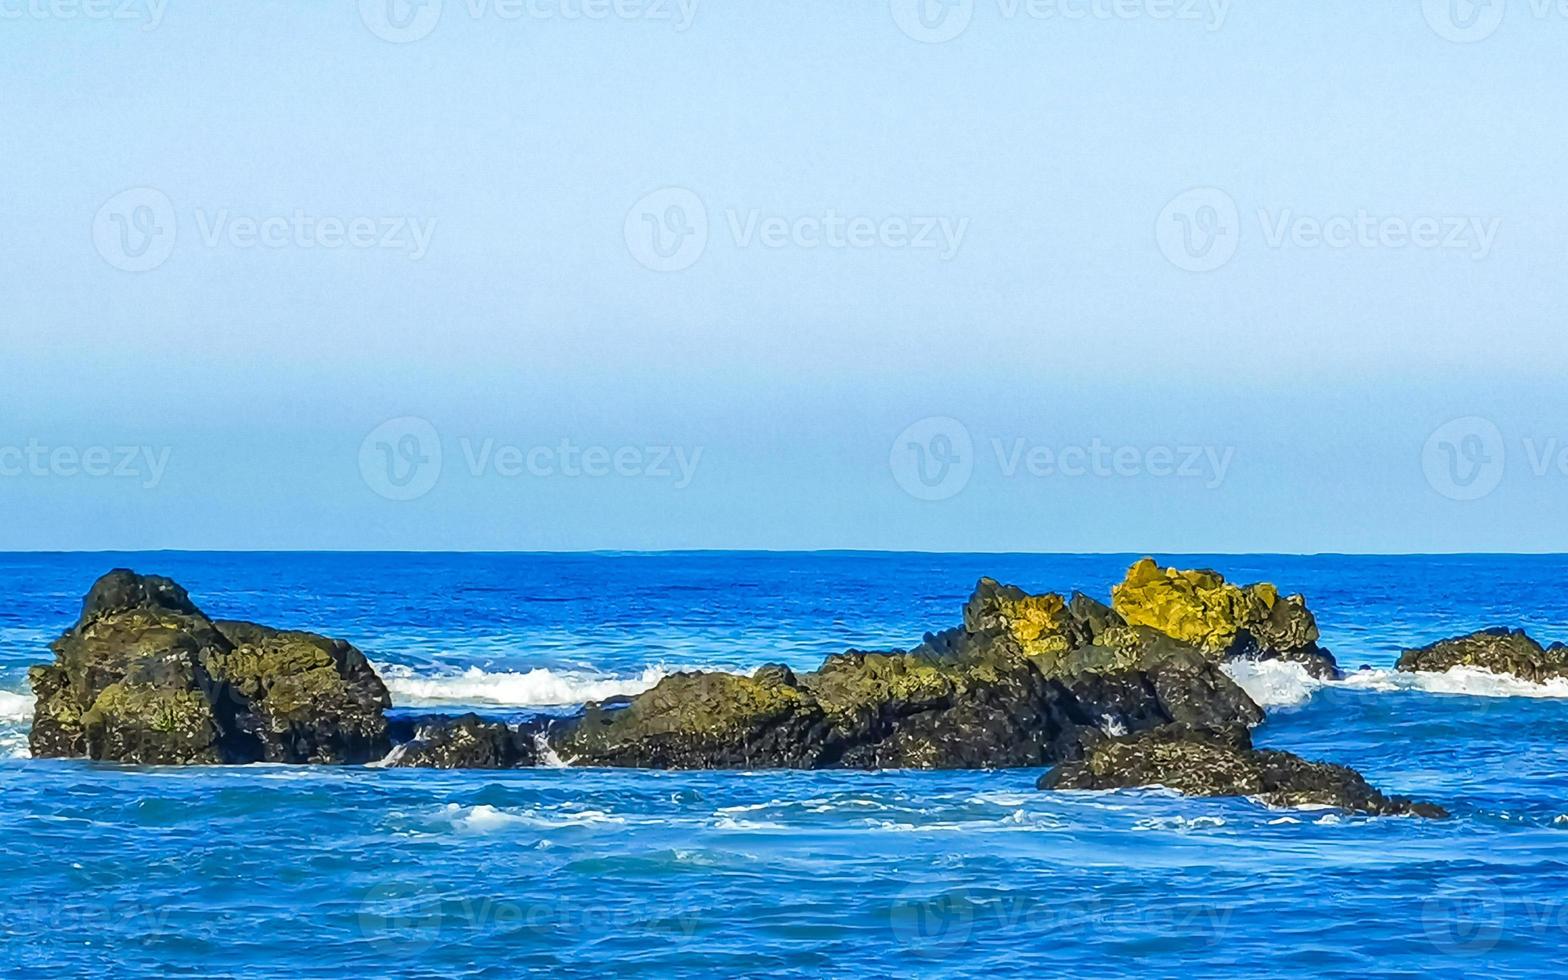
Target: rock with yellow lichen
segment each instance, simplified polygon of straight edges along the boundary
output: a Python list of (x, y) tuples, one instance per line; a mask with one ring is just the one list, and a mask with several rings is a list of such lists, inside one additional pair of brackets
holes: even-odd
[(1112, 588), (1112, 609), (1127, 625), (1147, 628), (1225, 659), (1280, 659), (1298, 663), (1315, 676), (1332, 677), (1338, 672), (1332, 655), (1318, 645), (1319, 634), (1316, 622), (1301, 595), (1282, 596), (1271, 583), (1236, 586), (1215, 571), (1163, 568), (1147, 557), (1132, 566), (1123, 582)]

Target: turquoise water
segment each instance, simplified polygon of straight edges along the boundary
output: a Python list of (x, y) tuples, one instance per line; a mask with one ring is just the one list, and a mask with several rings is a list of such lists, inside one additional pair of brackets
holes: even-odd
[(1106, 593), (1136, 556), (729, 554), (530, 556), (152, 554), (0, 556), (0, 789), (1, 971), (4, 975), (247, 976), (619, 974), (640, 975), (1230, 975), (1267, 969), (1330, 976), (1408, 974), (1521, 976), (1559, 973), (1568, 929), (1568, 692), (1466, 677), (1401, 678), (1388, 672), (1400, 647), (1492, 624), (1525, 625), (1541, 639), (1568, 638), (1567, 557), (1158, 557), (1305, 592), (1343, 666), (1373, 668), (1327, 687), (1281, 672), (1242, 679), (1272, 706), (1257, 743), (1354, 765), (1384, 790), (1437, 800), (1456, 814), (1446, 823), (1266, 809), (1245, 800), (1182, 800), (1162, 791), (1050, 794), (1033, 789), (1038, 771), (942, 773), (670, 773), (576, 770), (461, 773), (350, 768), (142, 769), (25, 758), (25, 669), (74, 618), (81, 595), (96, 576), (119, 564), (178, 578), (209, 613), (330, 632), (358, 643), (385, 673), (399, 705), (524, 713), (563, 700), (643, 688), (671, 669), (787, 662), (803, 668), (844, 647), (905, 646), (950, 623), (981, 573), (1029, 587)]

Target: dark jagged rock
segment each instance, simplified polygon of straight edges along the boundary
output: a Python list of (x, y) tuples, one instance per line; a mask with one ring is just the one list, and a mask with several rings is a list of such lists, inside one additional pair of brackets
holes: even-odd
[(453, 717), (434, 716), (415, 720), (410, 737), (396, 746), (383, 763), (386, 767), (456, 769), (509, 769), (535, 766), (540, 761), (535, 733), (526, 727), (516, 728), (503, 722), (486, 720), (474, 713)]
[(1039, 779), (1039, 789), (1108, 789), (1161, 786), (1192, 796), (1249, 796), (1272, 806), (1290, 807), (1314, 805), (1335, 807), (1350, 812), (1373, 815), (1412, 815), (1434, 818), (1449, 816), (1443, 807), (1387, 796), (1372, 788), (1360, 774), (1345, 766), (1308, 761), (1288, 752), (1254, 749), (1247, 728), (1196, 729), (1175, 725), (1122, 737), (1101, 739), (1088, 746), (1084, 758), (1059, 765)]
[(1471, 667), (1520, 678), (1537, 683), (1568, 677), (1568, 648), (1560, 643), (1545, 648), (1522, 630), (1499, 627), (1440, 641), (1421, 648), (1404, 650), (1396, 666), (1397, 670), (1440, 672), (1456, 667)]
[(117, 569), (99, 580), (87, 595), (79, 621), (52, 645), (55, 662), (31, 668), (29, 675), (38, 702), (29, 747), (38, 757), (76, 757), (144, 764), (279, 762), (353, 763), (382, 757), (388, 749), (383, 713), (389, 702), (387, 692), (361, 653), (346, 643), (304, 633), (286, 633), (244, 623), (213, 623), (193, 604), (184, 589), (167, 579)]
[(1301, 664), (1312, 676), (1329, 679), (1339, 674), (1333, 654), (1318, 645), (1319, 633), (1315, 619), (1301, 595), (1280, 596), (1276, 587), (1266, 582), (1241, 587), (1227, 582), (1221, 574), (1210, 570), (1163, 569), (1147, 557), (1132, 566), (1123, 582), (1112, 589), (1113, 609), (1127, 624), (1151, 628), (1181, 642), (1190, 643), (1223, 659), (1280, 660)]
[(983, 578), (964, 610), (964, 626), (932, 635), (913, 651), (850, 652), (830, 657), (819, 670), (798, 676), (783, 667), (766, 667), (750, 677), (721, 673), (680, 673), (620, 705), (591, 705), (582, 717), (555, 724), (547, 737), (562, 759), (573, 764), (665, 768), (965, 768), (1041, 766), (1076, 755), (1086, 733), (1137, 731), (1165, 724), (1255, 724), (1262, 712), (1204, 651), (1146, 628), (1128, 626), (1109, 608), (1083, 596), (1035, 595)]

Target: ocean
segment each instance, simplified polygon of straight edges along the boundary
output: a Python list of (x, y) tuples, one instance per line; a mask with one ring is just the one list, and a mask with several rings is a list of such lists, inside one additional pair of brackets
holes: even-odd
[(323, 632), (355, 642), (377, 664), (399, 709), (526, 714), (645, 689), (671, 671), (696, 668), (748, 669), (773, 661), (808, 670), (839, 650), (905, 647), (960, 620), (960, 607), (982, 574), (1038, 591), (1079, 589), (1103, 599), (1138, 555), (720, 553), (495, 555), (150, 553), (0, 555), (0, 976), (248, 977), (614, 975), (629, 976), (1234, 976), (1239, 971), (1343, 977), (1560, 974), (1568, 941), (1568, 684), (1539, 686), (1483, 674), (1399, 675), (1391, 670), (1401, 648), (1492, 625), (1523, 626), (1543, 642), (1568, 637), (1568, 556), (1155, 556), (1304, 594), (1348, 678), (1322, 684), (1283, 664), (1236, 671), (1238, 679), (1269, 711), (1255, 742), (1359, 768), (1377, 788), (1444, 804), (1452, 820), (1353, 817), (1326, 810), (1273, 810), (1244, 799), (1184, 799), (1162, 790), (1051, 794), (1034, 789), (1039, 770), (948, 772), (646, 772), (562, 768), (482, 773), (317, 767), (142, 768), (27, 758), (27, 665), (44, 661), (94, 579), (115, 566), (175, 577), (208, 614)]

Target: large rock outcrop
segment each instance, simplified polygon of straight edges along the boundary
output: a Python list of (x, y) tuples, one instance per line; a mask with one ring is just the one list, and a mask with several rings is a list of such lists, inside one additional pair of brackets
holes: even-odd
[(1456, 667), (1476, 668), (1540, 683), (1568, 677), (1568, 648), (1559, 642), (1545, 648), (1523, 631), (1499, 627), (1437, 642), (1420, 648), (1404, 650), (1395, 667), (1401, 671), (1443, 672)]
[(1196, 796), (1247, 796), (1278, 807), (1328, 806), (1355, 813), (1374, 815), (1411, 815), (1439, 818), (1449, 815), (1439, 806), (1386, 796), (1369, 785), (1361, 775), (1348, 767), (1305, 760), (1287, 752), (1254, 749), (1247, 728), (1190, 729), (1184, 726), (1171, 726), (1121, 737), (1100, 739), (1087, 746), (1083, 758), (1058, 765), (1039, 780), (1041, 790), (1079, 789), (1096, 790), (1157, 786)]
[(78, 757), (141, 764), (280, 762), (289, 763), (359, 763), (382, 757), (388, 749), (384, 711), (391, 704), (386, 690), (361, 652), (347, 643), (307, 633), (285, 632), (246, 623), (214, 623), (197, 607), (182, 588), (170, 580), (117, 569), (100, 579), (87, 595), (78, 622), (52, 645), (55, 661), (30, 669), (29, 677), (38, 701), (29, 745), (35, 757)]
[(1125, 580), (1112, 588), (1112, 608), (1127, 625), (1146, 627), (1226, 659), (1278, 659), (1298, 663), (1316, 677), (1335, 677), (1339, 671), (1331, 653), (1318, 645), (1319, 630), (1301, 595), (1282, 596), (1271, 583), (1236, 586), (1215, 571), (1163, 569), (1147, 557), (1130, 568)]
[(638, 697), (590, 706), (582, 716), (553, 725), (547, 739), (562, 759), (573, 764), (662, 768), (966, 768), (1042, 766), (1079, 753), (1085, 733), (1138, 731), (1173, 723), (1200, 725), (1256, 724), (1262, 712), (1204, 650), (1149, 629), (1125, 625), (1108, 607), (1082, 596), (1032, 595), (985, 578), (964, 609), (963, 626), (927, 637), (921, 645), (909, 651), (850, 652), (830, 657), (817, 671), (799, 675), (778, 665), (749, 676), (710, 672), (675, 674)]

